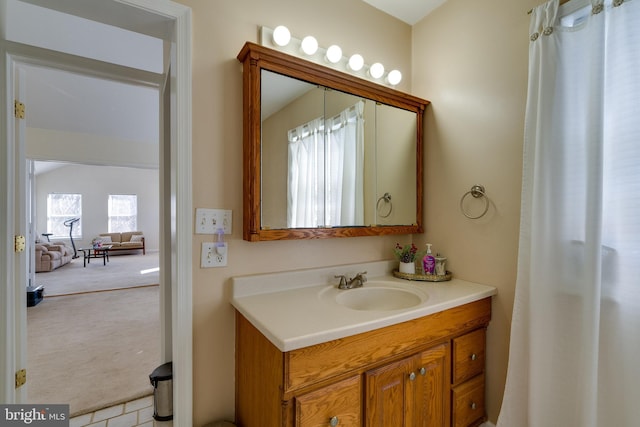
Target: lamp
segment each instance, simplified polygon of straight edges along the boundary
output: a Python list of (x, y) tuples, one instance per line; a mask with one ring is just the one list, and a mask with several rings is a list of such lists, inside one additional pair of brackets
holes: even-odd
[(290, 32), (287, 27), (281, 25), (276, 27), (273, 31), (273, 40), (275, 44), (282, 47), (287, 46), (291, 40), (291, 36)]
[(302, 39), (301, 46), (301, 48), (304, 53), (309, 56), (313, 55), (317, 52), (318, 48), (318, 43), (316, 39), (312, 36), (307, 36)]
[(388, 73), (387, 78), (386, 76), (387, 83), (393, 86), (399, 84), (402, 79), (402, 75), (400, 71), (394, 69)]
[(357, 77), (378, 83), (393, 86), (399, 85), (403, 77), (399, 70), (392, 70), (385, 75), (385, 68), (381, 63), (377, 62), (371, 65), (366, 64), (362, 55), (356, 53), (344, 58), (342, 49), (337, 45), (332, 45), (325, 49), (319, 45), (315, 37), (308, 35), (301, 39), (294, 38), (286, 26), (280, 25), (273, 29), (262, 26), (260, 30), (260, 40), (261, 44), (301, 58), (351, 74)]
[(349, 58), (348, 63), (348, 65), (351, 70), (355, 71), (359, 71), (363, 68), (364, 64), (364, 60), (362, 56), (358, 54), (354, 54)]
[(377, 62), (373, 64), (372, 64), (369, 69), (369, 74), (372, 78), (377, 79), (381, 78), (384, 74), (384, 67), (381, 63)]
[(326, 53), (326, 57), (328, 61), (334, 64), (337, 64), (342, 58), (342, 51), (340, 47), (336, 45), (332, 45), (327, 49)]

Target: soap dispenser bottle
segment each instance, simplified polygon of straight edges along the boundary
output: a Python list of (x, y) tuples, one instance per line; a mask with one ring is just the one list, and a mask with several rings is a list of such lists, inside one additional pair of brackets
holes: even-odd
[(435, 270), (435, 258), (432, 254), (431, 249), (431, 244), (427, 243), (426, 246), (427, 246), (427, 250), (426, 254), (423, 258), (423, 268), (424, 274), (429, 275), (430, 275), (434, 274)]

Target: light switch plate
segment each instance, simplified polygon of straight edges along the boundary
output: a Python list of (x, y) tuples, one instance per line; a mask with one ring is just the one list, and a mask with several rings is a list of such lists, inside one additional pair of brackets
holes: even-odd
[(228, 250), (227, 242), (223, 242), (221, 247), (218, 243), (207, 242), (202, 243), (201, 262), (201, 268), (223, 267), (227, 265), (227, 248)]
[(232, 210), (198, 208), (196, 208), (195, 231), (196, 234), (217, 234), (219, 228), (223, 229), (225, 234), (232, 234)]

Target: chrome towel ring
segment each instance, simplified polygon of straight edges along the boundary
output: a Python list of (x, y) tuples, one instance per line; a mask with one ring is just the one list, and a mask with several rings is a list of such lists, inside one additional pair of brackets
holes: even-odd
[[(473, 185), (470, 190), (465, 193), (462, 197), (460, 201), (460, 209), (464, 216), (470, 219), (478, 219), (485, 215), (489, 208), (489, 200), (486, 195), (484, 186), (480, 185)], [(468, 195), (470, 195), (477, 199), (483, 197), (485, 203), (484, 210), (479, 215), (475, 216), (470, 215), (463, 207), (464, 201)]]
[[(377, 201), (376, 208), (380, 217), (383, 218), (387, 218), (392, 212), (393, 206), (391, 200), (391, 196), (389, 193), (385, 193), (384, 195), (380, 197)], [(380, 213), (381, 204), (384, 200), (386, 206), (387, 204), (388, 206), (388, 212), (385, 214)]]

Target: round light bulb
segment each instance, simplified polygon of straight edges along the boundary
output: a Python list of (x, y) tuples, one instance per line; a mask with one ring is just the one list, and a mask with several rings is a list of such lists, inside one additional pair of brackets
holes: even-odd
[(338, 63), (342, 58), (342, 51), (340, 47), (336, 45), (332, 45), (327, 49), (326, 53), (326, 57), (328, 61), (334, 64)]
[(382, 77), (384, 73), (384, 66), (380, 63), (375, 63), (370, 66), (369, 71), (370, 76), (376, 79), (378, 79)]
[(280, 25), (275, 28), (273, 32), (273, 40), (275, 44), (282, 47), (286, 46), (290, 42), (291, 38), (291, 34), (287, 27)]
[(391, 85), (395, 86), (395, 85), (399, 84), (402, 79), (402, 75), (400, 71), (398, 70), (391, 70), (387, 76), (387, 82)]
[(348, 64), (350, 69), (354, 71), (358, 71), (361, 70), (364, 65), (364, 60), (362, 56), (358, 54), (353, 54), (349, 59)]
[(304, 53), (308, 55), (312, 55), (316, 53), (318, 48), (318, 43), (316, 39), (312, 36), (308, 36), (304, 37), (301, 43), (301, 48)]

